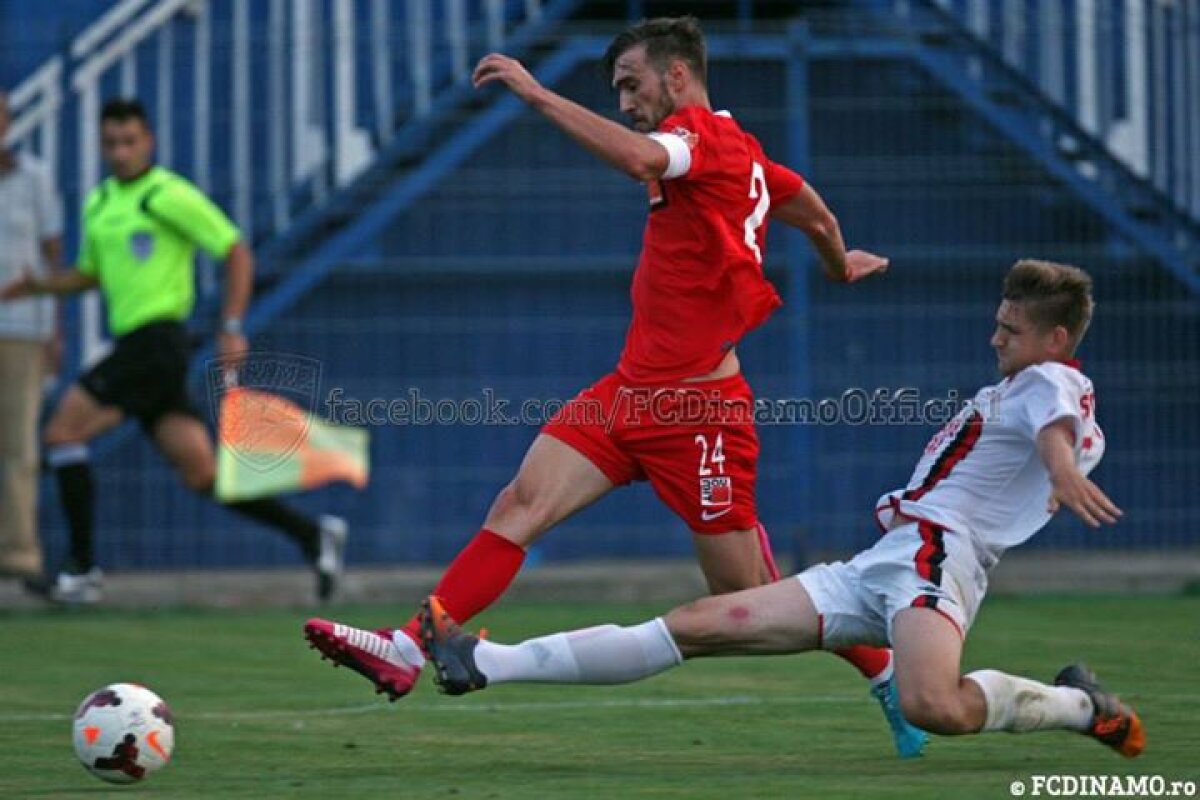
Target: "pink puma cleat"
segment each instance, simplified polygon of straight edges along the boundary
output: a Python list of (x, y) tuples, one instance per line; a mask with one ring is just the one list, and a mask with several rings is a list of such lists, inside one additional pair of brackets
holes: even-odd
[(329, 620), (314, 618), (305, 623), (304, 633), (311, 646), (319, 651), (323, 660), (327, 658), (337, 666), (348, 666), (373, 683), (377, 694), (386, 693), (392, 702), (409, 693), (420, 675), (421, 669), (406, 662), (393, 642), (391, 628), (371, 631), (356, 628)]

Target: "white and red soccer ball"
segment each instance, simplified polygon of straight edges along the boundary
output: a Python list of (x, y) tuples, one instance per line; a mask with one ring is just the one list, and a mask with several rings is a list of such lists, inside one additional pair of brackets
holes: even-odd
[(163, 700), (144, 686), (118, 682), (91, 693), (80, 705), (73, 719), (73, 738), (76, 755), (87, 770), (101, 779), (114, 783), (137, 783), (168, 763), (174, 746), (174, 726), (172, 714)]

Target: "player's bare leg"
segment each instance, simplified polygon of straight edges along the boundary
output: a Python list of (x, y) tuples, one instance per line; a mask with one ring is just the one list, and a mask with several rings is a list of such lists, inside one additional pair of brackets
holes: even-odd
[(758, 529), (748, 529), (713, 535), (693, 532), (693, 540), (699, 563), (710, 592), (714, 595), (724, 594), (767, 584), (775, 579), (769, 573), (760, 544)]
[(974, 733), (982, 728), (986, 714), (984, 695), (977, 684), (962, 677), (960, 671), (962, 639), (957, 627), (938, 611), (926, 608), (911, 608), (898, 612), (893, 623), (893, 641), (896, 664), (896, 679), (900, 692), (902, 709), (909, 721), (930, 732), (946, 735)]
[(494, 501), (484, 521), (485, 528), (524, 548), (528, 547), (549, 529), (598, 500), (614, 488), (612, 482), (588, 459), (574, 448), (549, 435), (541, 434), (534, 441), (524, 458), (514, 479), (502, 490)]
[(94, 516), (94, 485), (90, 465), (89, 441), (120, 424), (124, 414), (116, 407), (101, 405), (89, 392), (74, 384), (67, 391), (57, 405), (43, 433), (47, 463), (54, 469), (70, 534), (70, 555), (65, 567), (52, 582), (26, 584), (32, 591), (48, 594), (57, 601), (70, 604), (88, 604), (98, 602), (102, 595), (102, 576), (94, 561), (93, 538)]
[[(342, 520), (328, 516), (314, 520), (289, 508), (273, 497), (225, 504), (227, 508), (280, 531), (296, 542), (317, 573), (317, 595), (323, 601), (334, 593), (343, 570), (343, 553), (347, 528)], [(214, 485), (216, 462), (213, 444), (207, 429), (199, 420), (187, 414), (172, 412), (162, 416), (154, 425), (153, 438), (160, 451), (192, 491), (210, 496)]]
[(44, 444), (49, 448), (65, 445), (86, 444), (101, 434), (117, 426), (125, 417), (117, 407), (102, 405), (89, 393), (77, 385), (71, 385), (61, 398), (43, 433)]
[[(524, 562), (526, 548), (551, 527), (607, 494), (614, 485), (594, 464), (575, 449), (544, 433), (537, 437), (526, 454), (514, 480), (501, 491), (491, 506), (482, 530), (456, 557), (434, 590), (454, 618), (465, 621), (489, 606), (506, 590)], [(425, 659), (422, 651), (420, 614), (416, 614), (403, 628), (366, 631), (319, 618), (307, 621), (304, 634), (323, 656), (360, 672), (393, 700), (407, 693), (416, 682)]]
[(794, 577), (748, 590), (702, 598), (673, 609), (663, 618), (684, 659), (705, 656), (798, 653), (817, 649), (820, 642), (820, 624), (818, 614), (804, 586)]
[(1087, 734), (1130, 758), (1140, 754), (1144, 746), (1144, 730), (1136, 713), (1098, 685), (1094, 674), (1081, 665), (1071, 665), (1060, 672), (1053, 686), (994, 670), (982, 670), (960, 676), (961, 640), (957, 627), (935, 611), (922, 607), (902, 610), (893, 621), (893, 637), (904, 715), (924, 729), (947, 735), (1000, 731), (1019, 733), (1055, 729), (1071, 730)]
[(193, 417), (179, 413), (168, 413), (158, 420), (153, 429), (153, 439), (161, 453), (172, 466), (189, 489), (202, 494), (211, 491), (215, 478), (215, 456), (212, 442), (206, 427)]

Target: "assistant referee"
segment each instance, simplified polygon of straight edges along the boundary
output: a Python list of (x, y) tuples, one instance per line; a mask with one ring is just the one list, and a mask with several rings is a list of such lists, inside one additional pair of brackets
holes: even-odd
[[(112, 353), (80, 378), (63, 396), (43, 434), (47, 462), (55, 471), (71, 536), (70, 557), (48, 589), (53, 598), (63, 603), (96, 603), (102, 597), (102, 575), (93, 558), (93, 481), (87, 443), (129, 417), (135, 418), (190, 489), (211, 496), (215, 475), (214, 443), (187, 395), (188, 344), (184, 325), (194, 306), (194, 258), (197, 247), (226, 262), (227, 277), (218, 346), (221, 358), (234, 358), (248, 349), (241, 325), (252, 291), (253, 255), (228, 217), (188, 180), (153, 163), (155, 138), (143, 106), (137, 100), (115, 99), (106, 103), (101, 114), (101, 148), (111, 176), (90, 192), (84, 204), (81, 244), (77, 267), (45, 278), (26, 273), (0, 290), (0, 298), (6, 300), (38, 294), (72, 294), (99, 286), (105, 299), (109, 328), (117, 343)], [(342, 555), (347, 531), (344, 520), (329, 516), (314, 520), (271, 498), (232, 503), (225, 506), (279, 530), (296, 542), (317, 571), (319, 597), (329, 598), (342, 571)]]

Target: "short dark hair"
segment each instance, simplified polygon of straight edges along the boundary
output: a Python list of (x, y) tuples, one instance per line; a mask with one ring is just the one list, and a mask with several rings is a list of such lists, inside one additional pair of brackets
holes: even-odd
[(1065, 328), (1070, 338), (1072, 352), (1078, 346), (1090, 323), (1094, 308), (1091, 277), (1083, 270), (1076, 267), (1042, 260), (1022, 259), (1011, 268), (1004, 281), (1003, 299), (1021, 304), (1029, 320), (1036, 326), (1044, 330), (1060, 325)]
[(690, 15), (670, 18), (666, 17), (644, 20), (620, 33), (611, 42), (604, 56), (603, 62), (607, 77), (611, 81), (618, 58), (629, 49), (639, 45), (645, 45), (648, 59), (660, 73), (666, 71), (672, 59), (682, 59), (702, 83), (706, 78), (706, 48), (704, 36), (697, 18)]
[(139, 100), (130, 98), (114, 98), (106, 101), (102, 108), (100, 116), (101, 124), (108, 121), (125, 122), (132, 120), (140, 120), (148, 129), (150, 125), (149, 118), (145, 108)]

